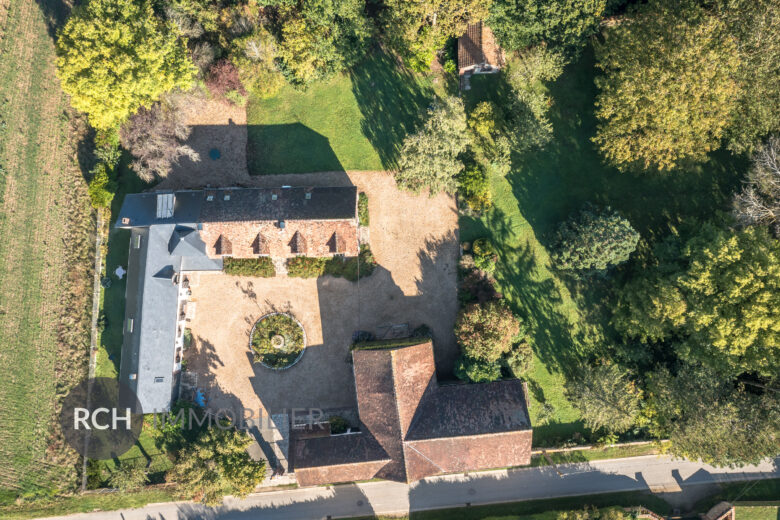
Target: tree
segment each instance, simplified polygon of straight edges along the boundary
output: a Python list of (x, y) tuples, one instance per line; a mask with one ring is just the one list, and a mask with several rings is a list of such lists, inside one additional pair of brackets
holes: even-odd
[(587, 38), (596, 32), (606, 6), (606, 0), (495, 0), (491, 8), (488, 22), (501, 46), (509, 50), (518, 51), (544, 42), (571, 55), (575, 54), (587, 43)]
[(246, 450), (253, 440), (247, 433), (220, 425), (202, 431), (194, 443), (186, 447), (178, 454), (176, 463), (169, 473), (169, 480), (177, 483), (181, 491), (187, 495), (208, 505), (219, 505), (224, 495), (231, 494), (242, 498), (254, 490), (257, 485), (261, 483), (265, 476), (265, 462), (252, 460)]
[(520, 153), (543, 147), (551, 140), (553, 130), (548, 114), (553, 101), (545, 84), (559, 77), (563, 70), (564, 62), (561, 54), (550, 50), (543, 44), (517, 52), (515, 59), (509, 62), (504, 72), (507, 82), (510, 86), (514, 95), (508, 106), (507, 122), (514, 151)]
[(724, 375), (735, 375), (744, 372), (753, 372), (767, 376), (776, 375), (780, 369), (780, 243), (769, 236), (766, 228), (754, 227), (739, 231), (719, 228), (711, 224), (704, 224), (698, 233), (679, 248), (679, 256), (674, 263), (667, 263), (648, 271), (643, 277), (629, 283), (621, 290), (614, 322), (617, 329), (629, 336), (650, 338), (657, 341), (679, 339), (675, 346), (679, 355), (689, 362), (699, 362)]
[(464, 381), (476, 383), (485, 382), (491, 382), (501, 379), (501, 365), (497, 362), (490, 362), (461, 355), (456, 361), (454, 373), (457, 378)]
[(136, 490), (141, 488), (148, 483), (149, 479), (147, 469), (139, 464), (135, 464), (127, 462), (122, 462), (111, 474), (109, 481), (111, 487), (118, 489), (122, 492), (127, 492)]
[(142, 108), (123, 125), (120, 134), (122, 144), (135, 158), (131, 165), (141, 179), (149, 183), (156, 177), (165, 177), (169, 174), (173, 164), (177, 164), (181, 157), (187, 157), (193, 161), (200, 161), (200, 155), (188, 146), (183, 144), (190, 134), (191, 130), (182, 120), (183, 111), (181, 105), (187, 101), (177, 96), (169, 96), (148, 108)]
[(649, 396), (648, 411), (654, 436), (670, 438), (670, 450), (673, 454), (693, 460), (702, 459), (705, 463), (721, 466), (739, 466), (747, 464), (756, 464), (767, 457), (776, 457), (780, 428), (780, 401), (775, 393), (767, 392), (762, 395), (747, 392), (743, 388), (713, 371), (699, 366), (685, 365), (674, 376), (665, 368), (650, 375), (648, 387)]
[(609, 208), (601, 209), (588, 205), (580, 211), (578, 215), (573, 216), (559, 227), (551, 256), (556, 268), (564, 270), (592, 270), (603, 271), (610, 267), (627, 261), (631, 253), (635, 250), (639, 240), (639, 235), (627, 220)]
[(734, 212), (737, 219), (742, 225), (767, 225), (771, 226), (776, 236), (780, 236), (780, 137), (772, 136), (760, 150), (754, 154), (752, 167), (748, 174), (748, 178), (741, 192), (736, 195), (734, 202)]
[(513, 343), (521, 332), (520, 322), (512, 313), (510, 309), (502, 301), (492, 301), (482, 305), (476, 304), (467, 305), (459, 314), (455, 326), (455, 333), (464, 355), (473, 359), (493, 363), (510, 350)]
[(149, 106), (164, 93), (175, 88), (190, 88), (195, 70), (186, 54), (186, 47), (173, 27), (157, 18), (148, 0), (90, 0), (85, 4), (76, 8), (57, 39), (57, 67), (63, 90), (70, 95), (73, 107), (87, 114), (93, 127), (100, 129), (114, 129), (142, 106)]
[(735, 79), (740, 63), (736, 41), (727, 32), (724, 23), (703, 8), (691, 2), (681, 4), (672, 0), (652, 0), (638, 5), (629, 19), (608, 29), (603, 42), (595, 45), (598, 67), (604, 72), (596, 81), (599, 91), (596, 103), (596, 113), (599, 123), (594, 141), (607, 161), (622, 169), (637, 167), (671, 170), (683, 160), (704, 161), (708, 152), (717, 148), (736, 109), (740, 89)]
[(404, 0), (384, 0), (385, 8), (380, 15), (385, 40), (402, 58), (407, 65), (414, 70), (423, 71), (428, 69), (437, 50), (443, 47), (448, 38), (460, 36), (464, 33), (469, 22), (484, 19), (487, 15), (491, 0), (426, 0), (411, 2)]
[(233, 40), (231, 60), (238, 69), (240, 79), (244, 86), (254, 94), (264, 98), (271, 97), (277, 93), (284, 84), (284, 80), (275, 63), (278, 52), (278, 47), (272, 35), (263, 26), (257, 26), (252, 32)]
[(279, 56), (283, 61), (291, 79), (302, 84), (327, 77), (352, 65), (360, 58), (364, 56), (364, 50), (371, 31), (364, 12), (365, 4), (362, 0), (300, 0), (296, 2), (286, 2), (277, 7), (281, 29), (281, 41), (279, 45)]
[(92, 206), (97, 209), (110, 207), (116, 191), (116, 182), (110, 177), (109, 172), (105, 164), (101, 162), (92, 171), (92, 178), (89, 183), (88, 188), (88, 192)]
[(780, 61), (780, 0), (718, 0), (715, 4), (718, 15), (725, 23), (729, 32), (738, 42), (741, 64), (737, 71), (736, 78), (741, 87), (737, 110), (729, 124), (726, 136), (729, 148), (736, 152), (750, 151), (757, 147), (764, 136), (773, 132), (780, 132), (780, 69), (777, 65)]
[(395, 176), (397, 184), (402, 188), (417, 194), (427, 188), (431, 196), (441, 191), (454, 192), (457, 186), (456, 176), (465, 168), (458, 156), (465, 151), (469, 141), (468, 136), (466, 118), (462, 101), (455, 97), (446, 97), (435, 104), (428, 112), (428, 117), (423, 128), (416, 133), (406, 137), (400, 152), (398, 170)]
[(587, 366), (575, 377), (566, 382), (567, 397), (581, 412), (586, 425), (593, 430), (603, 429), (611, 433), (621, 433), (629, 429), (636, 424), (639, 413), (639, 407), (642, 393), (630, 379), (626, 371), (615, 364), (602, 364), (595, 366)]

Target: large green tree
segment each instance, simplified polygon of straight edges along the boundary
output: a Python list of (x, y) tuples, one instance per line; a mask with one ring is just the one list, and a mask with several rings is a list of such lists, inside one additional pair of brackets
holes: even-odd
[(465, 167), (458, 156), (466, 150), (469, 140), (463, 102), (455, 97), (447, 97), (435, 103), (428, 113), (428, 117), (423, 128), (416, 133), (406, 137), (399, 155), (398, 170), (395, 177), (397, 184), (402, 188), (418, 194), (426, 188), (432, 196), (440, 191), (455, 192), (457, 185), (456, 178)]
[(737, 110), (726, 134), (729, 148), (737, 152), (755, 149), (763, 137), (771, 132), (780, 132), (780, 0), (718, 0), (716, 4), (718, 15), (725, 22), (729, 32), (738, 42), (741, 65), (737, 70), (736, 77), (741, 87)]
[(622, 289), (614, 322), (617, 329), (628, 335), (645, 339), (674, 341), (678, 355), (691, 362), (699, 362), (726, 375), (754, 372), (767, 376), (776, 376), (780, 370), (780, 243), (771, 237), (766, 228), (756, 227), (735, 231), (705, 224), (698, 233), (679, 248), (679, 257), (647, 271)]
[(566, 387), (567, 397), (581, 412), (586, 425), (593, 430), (603, 429), (611, 433), (621, 433), (629, 429), (636, 424), (640, 408), (641, 393), (624, 369), (615, 364), (602, 364), (594, 367), (587, 366), (568, 381)]
[(149, 106), (165, 92), (177, 88), (190, 88), (194, 73), (194, 67), (187, 56), (185, 44), (173, 27), (156, 16), (149, 0), (90, 0), (76, 9), (60, 33), (57, 42), (57, 67), (63, 90), (70, 96), (73, 107), (87, 114), (91, 125), (98, 129), (116, 128), (140, 107)]
[(670, 0), (652, 0), (641, 4), (622, 22), (607, 30), (603, 42), (595, 44), (598, 67), (604, 72), (596, 81), (600, 91), (596, 102), (599, 125), (594, 141), (606, 159), (619, 168), (642, 167), (664, 170), (673, 168), (684, 160), (703, 161), (709, 152), (717, 148), (736, 110), (740, 88), (736, 78), (740, 65), (737, 43), (719, 18), (696, 3)]
[(652, 432), (655, 436), (669, 438), (673, 454), (693, 460), (701, 459), (707, 463), (722, 466), (734, 466), (759, 463), (763, 458), (776, 456), (780, 439), (780, 400), (775, 392), (767, 391), (762, 394), (748, 391), (711, 370), (696, 366), (683, 366), (674, 375), (664, 368), (650, 376), (648, 387), (649, 400), (646, 414), (649, 418)]
[(557, 268), (564, 270), (589, 270), (602, 271), (626, 261), (637, 246), (639, 239), (639, 233), (635, 231), (628, 220), (608, 208), (602, 209), (589, 205), (560, 225), (551, 257)]
[(193, 443), (185, 446), (178, 454), (176, 463), (170, 471), (168, 476), (169, 480), (177, 483), (180, 490), (190, 497), (210, 505), (220, 504), (224, 495), (228, 494), (243, 497), (254, 490), (257, 485), (261, 483), (265, 476), (265, 463), (252, 460), (246, 450), (253, 441), (247, 433), (230, 428), (224, 428), (215, 425), (201, 432)]
[(281, 26), (281, 41), (278, 52), (291, 76), (294, 80), (304, 84), (317, 79), (325, 78), (350, 66), (363, 56), (370, 32), (370, 26), (365, 15), (365, 2), (361, 0), (301, 0), (296, 2), (285, 2), (278, 6), (279, 21)]
[(443, 47), (448, 37), (459, 36), (464, 33), (468, 23), (486, 18), (492, 0), (425, 0), (419, 1), (397, 0), (385, 0), (381, 16), (384, 38), (389, 44), (402, 58), (408, 66), (419, 71), (427, 70), (431, 63), (437, 50)]
[(492, 5), (488, 23), (494, 32), (500, 44), (505, 48), (511, 50), (520, 50), (543, 42), (566, 53), (574, 53), (585, 45), (588, 37), (595, 33), (606, 8), (606, 0), (495, 0)]

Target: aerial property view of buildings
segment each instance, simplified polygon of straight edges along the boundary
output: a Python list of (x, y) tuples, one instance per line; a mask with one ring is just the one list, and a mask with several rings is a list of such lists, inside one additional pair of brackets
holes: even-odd
[[(143, 413), (167, 412), (180, 396), (185, 331), (196, 315), (190, 296), (194, 277), (211, 273), (222, 275), (225, 259), (270, 259), (280, 277), (288, 260), (298, 257), (329, 258), (357, 257), (360, 247), (357, 187), (296, 187), (238, 188), (150, 192), (126, 196), (115, 226), (131, 229), (127, 279), (124, 337), (119, 376), (137, 394)], [(296, 423), (289, 413), (267, 412), (273, 425), (256, 424), (261, 445), (271, 446), (270, 460), (275, 473), (293, 474), (301, 485), (307, 485), (383, 478), (410, 482), (430, 475), (529, 464), (531, 446), (531, 427), (522, 381), (514, 380), (476, 385), (438, 384), (431, 340), (396, 337), (388, 342), (364, 342), (352, 352), (357, 421), (345, 432), (332, 432), (330, 421)], [(284, 365), (284, 377), (294, 382), (298, 372)], [(258, 281), (254, 286), (263, 298), (264, 285)]]
[[(780, 58), (780, 0), (0, 0), (0, 263), (0, 518), (24, 519), (82, 512), (104, 518), (263, 516), (284, 519), (408, 514), (418, 520), (436, 517), (426, 510), (462, 507), (452, 518), (514, 517), (540, 513), (581, 520), (653, 516), (639, 506), (684, 517), (706, 512), (719, 520), (741, 515), (738, 497), (775, 498), (780, 470)], [(777, 520), (777, 504), (761, 504), (766, 517)], [(508, 505), (553, 497), (560, 503)]]

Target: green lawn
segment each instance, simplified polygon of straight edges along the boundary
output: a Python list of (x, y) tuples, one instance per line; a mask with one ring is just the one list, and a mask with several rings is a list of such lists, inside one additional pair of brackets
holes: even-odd
[(338, 75), (328, 81), (311, 85), (304, 92), (286, 85), (277, 96), (269, 99), (250, 98), (247, 110), (248, 136), (247, 152), (249, 172), (255, 174), (297, 173), (323, 171), (358, 170), (380, 170), (392, 167), (395, 163), (397, 150), (405, 135), (417, 128), (437, 90), (432, 79), (402, 70), (389, 56), (376, 51), (350, 72)]
[[(547, 453), (554, 464), (572, 463), (607, 459), (653, 455), (658, 453), (658, 446), (654, 443), (623, 446), (618, 446), (585, 450), (578, 450), (566, 452), (559, 452)], [(548, 460), (542, 455), (533, 455), (531, 462), (532, 467), (549, 465)]]
[[(610, 309), (604, 309), (603, 281), (578, 282), (553, 271), (545, 245), (559, 223), (587, 202), (611, 206), (625, 214), (646, 241), (657, 239), (682, 223), (707, 218), (720, 210), (726, 210), (730, 196), (746, 168), (746, 162), (723, 153), (715, 156), (709, 163), (666, 174), (640, 173), (622, 173), (604, 164), (590, 141), (595, 132), (593, 109), (595, 96), (593, 55), (589, 50), (576, 64), (569, 66), (562, 76), (550, 89), (554, 102), (551, 112), (555, 138), (545, 149), (514, 157), (512, 171), (507, 177), (492, 179), (494, 208), (480, 219), (461, 218), (461, 239), (466, 241), (489, 235), (496, 244), (500, 259), (496, 274), (499, 288), (518, 314), (530, 324), (536, 357), (529, 381), (535, 446), (557, 445), (584, 430), (577, 411), (566, 401), (563, 392), (564, 375), (576, 369), (592, 351), (593, 345), (607, 345), (614, 339), (607, 323)], [(483, 99), (500, 99), (507, 92), (502, 77), (497, 75), (472, 78), (473, 89), (466, 95), (467, 109)], [(545, 425), (539, 415), (542, 401), (554, 406), (552, 417)]]
[(465, 507), (416, 512), (406, 517), (367, 517), (379, 520), (399, 520), (403, 518), (411, 520), (556, 520), (559, 512), (568, 511), (594, 506), (603, 509), (608, 509), (616, 507), (627, 507), (644, 506), (661, 515), (667, 514), (670, 508), (666, 502), (652, 494), (639, 492), (625, 492), (608, 494), (538, 500), (480, 506)]
[(136, 193), (147, 189), (149, 185), (140, 180), (136, 174), (129, 168), (129, 158), (124, 156), (118, 167), (118, 190), (112, 203), (109, 235), (105, 251), (103, 276), (111, 280), (111, 286), (101, 290), (100, 311), (105, 318), (105, 328), (100, 334), (96, 370), (96, 377), (118, 377), (119, 365), (123, 335), (123, 325), (124, 321), (126, 278), (120, 280), (115, 274), (115, 269), (121, 265), (126, 271), (129, 249), (130, 231), (117, 229), (113, 227), (125, 195), (129, 193)]
[(76, 454), (59, 438), (55, 438), (56, 402), (86, 375), (89, 343), (89, 313), (91, 297), (91, 241), (94, 236), (92, 214), (88, 205), (84, 179), (74, 159), (76, 138), (68, 120), (68, 99), (60, 89), (55, 73), (55, 50), (51, 32), (67, 11), (66, 3), (50, 0), (13, 0), (0, 6), (0, 183), (0, 292), (0, 504), (19, 496), (47, 495), (76, 486)]
[(0, 507), (0, 517), (6, 520), (24, 520), (45, 517), (97, 511), (110, 511), (120, 509), (141, 507), (150, 503), (165, 502), (175, 500), (176, 496), (172, 489), (152, 489), (131, 493), (113, 493), (80, 495), (49, 501), (38, 501), (34, 503)]
[(776, 505), (758, 506), (744, 506), (736, 505), (736, 516), (741, 520), (776, 520), (780, 519), (780, 506)]

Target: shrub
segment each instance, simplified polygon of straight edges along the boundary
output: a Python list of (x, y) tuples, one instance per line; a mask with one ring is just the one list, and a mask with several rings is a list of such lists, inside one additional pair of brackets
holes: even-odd
[(193, 341), (193, 337), (192, 332), (190, 328), (185, 328), (183, 332), (183, 342), (184, 350), (185, 350), (189, 349), (192, 345)]
[[(461, 278), (459, 289), (459, 300), (464, 304), (477, 302), (482, 303), (502, 298), (502, 294), (495, 289), (495, 280), (484, 272), (476, 269), (471, 269)], [(464, 259), (466, 258), (473, 259), (472, 255), (464, 255)]]
[(636, 248), (639, 240), (639, 233), (633, 229), (630, 222), (609, 208), (600, 209), (588, 204), (579, 214), (572, 217), (561, 225), (557, 233), (551, 256), (556, 268), (563, 270), (591, 270), (604, 271), (610, 267), (625, 262)]
[(484, 170), (478, 166), (475, 165), (464, 170), (458, 177), (458, 193), (471, 211), (480, 213), (488, 209), (492, 206), (492, 200), (488, 176)]
[(226, 93), (225, 97), (228, 101), (234, 105), (241, 107), (245, 106), (248, 100), (247, 96), (243, 94), (236, 90), (231, 90)]
[(485, 238), (474, 240), (472, 247), (472, 251), (475, 267), (487, 273), (492, 274), (495, 270), (495, 268), (498, 257), (494, 247), (489, 239)]
[(464, 381), (474, 382), (474, 383), (495, 381), (501, 378), (501, 367), (499, 363), (495, 362), (489, 362), (468, 357), (462, 355), (457, 359), (454, 371), (456, 377)]
[(334, 435), (346, 433), (349, 426), (348, 422), (341, 416), (332, 416), (329, 418), (330, 428), (330, 432)]
[(492, 301), (483, 305), (471, 304), (461, 311), (456, 321), (455, 334), (466, 356), (488, 362), (496, 362), (500, 357), (511, 349), (513, 343), (520, 334), (522, 329), (519, 321), (502, 301)]
[(377, 264), (370, 249), (367, 245), (363, 245), (358, 257), (345, 258), (341, 257), (323, 258), (300, 256), (292, 258), (287, 261), (288, 276), (306, 278), (313, 278), (322, 276), (326, 274), (337, 277), (342, 277), (350, 281), (356, 281), (372, 274)]
[(269, 277), (274, 277), (276, 274), (273, 262), (270, 257), (248, 258), (233, 258), (229, 257), (223, 259), (223, 269), (225, 273), (229, 275), (242, 276)]
[(291, 366), (300, 356), (305, 346), (303, 329), (299, 323), (289, 315), (281, 314), (274, 314), (261, 318), (256, 324), (252, 336), (251, 343), (255, 361), (272, 368), (283, 368)]
[(369, 226), (370, 220), (369, 215), (368, 202), (368, 198), (365, 193), (361, 192), (358, 198), (358, 210), (359, 224), (362, 226)]
[(99, 163), (92, 171), (93, 176), (88, 186), (88, 192), (92, 206), (97, 209), (102, 208), (108, 208), (113, 200), (116, 189), (116, 183), (109, 176), (109, 172), (104, 163)]
[(180, 109), (179, 104), (188, 102), (184, 97), (168, 96), (161, 103), (156, 103), (149, 108), (142, 108), (123, 125), (120, 134), (122, 144), (133, 156), (132, 168), (143, 181), (150, 182), (156, 177), (166, 177), (175, 163), (184, 155), (194, 161), (200, 161), (199, 153), (182, 143), (189, 137), (191, 131), (183, 119), (184, 111)]
[(288, 276), (292, 277), (309, 278), (313, 278), (323, 276), (325, 269), (325, 263), (329, 260), (326, 258), (319, 258), (302, 256), (298, 256), (287, 260), (287, 266)]
[(503, 364), (512, 376), (516, 378), (521, 378), (532, 369), (533, 361), (533, 352), (529, 343), (524, 341), (517, 344), (513, 345), (511, 349), (502, 360)]
[(230, 91), (235, 91), (242, 95), (246, 95), (246, 91), (242, 83), (237, 69), (233, 63), (226, 59), (222, 59), (211, 66), (207, 75), (206, 84), (210, 92), (217, 97), (225, 97)]

